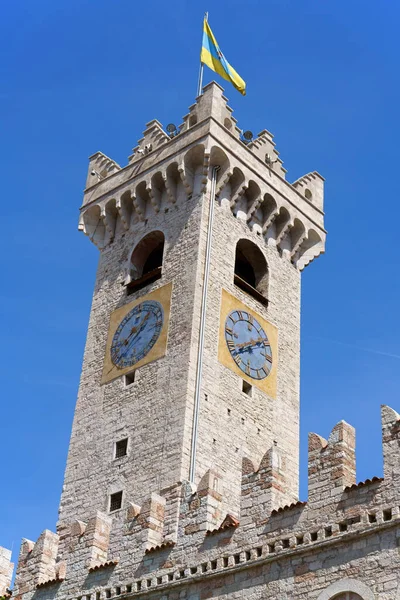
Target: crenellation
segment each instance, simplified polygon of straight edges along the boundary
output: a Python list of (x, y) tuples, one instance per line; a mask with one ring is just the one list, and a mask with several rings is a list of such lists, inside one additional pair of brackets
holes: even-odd
[(345, 488), (355, 483), (355, 430), (343, 420), (335, 426), (330, 435), (328, 441), (314, 433), (309, 434), (308, 491), (308, 501), (313, 504), (322, 505), (328, 501), (331, 497), (340, 496)]
[(382, 430), (383, 453), (384, 471), (384, 478), (390, 480), (398, 482), (400, 478), (400, 415), (395, 411), (386, 405), (382, 405), (381, 408)]
[[(86, 572), (112, 568), (117, 574), (119, 565), (124, 565), (134, 547), (135, 560), (139, 562), (144, 555), (168, 552), (168, 560), (147, 562), (147, 569), (157, 568), (150, 577), (142, 576), (148, 588), (147, 579), (151, 581), (150, 588), (170, 584), (171, 566), (178, 565), (174, 581), (198, 577), (206, 563), (205, 572), (219, 572), (268, 557), (308, 552), (320, 545), (335, 544), (342, 539), (363, 539), (378, 530), (396, 527), (400, 521), (399, 498), (390, 481), (380, 480), (344, 487), (349, 478), (346, 469), (342, 469), (346, 456), (343, 446), (353, 455), (355, 437), (353, 427), (342, 421), (333, 429), (328, 442), (313, 433), (310, 437), (310, 464), (320, 464), (314, 453), (325, 453), (322, 471), (324, 485), (330, 484), (332, 492), (323, 504), (298, 502), (273, 508), (259, 496), (262, 480), (272, 482), (277, 476), (275, 470), (281, 468), (275, 447), (263, 456), (258, 472), (249, 459), (243, 460), (242, 497), (254, 496), (254, 506), (262, 505), (264, 519), (245, 521), (250, 506), (242, 505), (240, 517), (221, 513), (220, 474), (209, 469), (202, 478), (196, 492), (188, 481), (164, 491), (165, 497), (153, 492), (141, 508), (131, 504), (128, 511), (135, 507), (130, 515), (136, 522), (129, 544), (118, 560), (107, 558), (113, 519), (99, 512), (85, 524), (79, 521), (71, 523), (70, 535), (81, 540), (80, 544), (64, 545), (64, 555), (57, 555), (58, 536), (46, 530), (36, 543), (24, 541), (21, 549), (16, 588), (20, 594), (33, 589), (28, 582), (44, 587), (56, 581), (61, 585), (70, 571), (68, 565), (82, 565)], [(173, 505), (177, 498), (181, 500), (179, 533), (174, 541), (165, 539), (166, 515), (176, 515), (176, 505), (171, 512), (167, 503)], [(374, 498), (380, 485), (379, 506)], [(341, 490), (339, 505), (336, 491), (339, 486)], [(210, 541), (206, 546), (203, 541), (212, 534)], [(119, 538), (113, 542), (122, 550)], [(340, 446), (339, 462), (334, 461)], [(243, 540), (247, 540), (247, 547), (243, 548)]]
[(22, 541), (17, 568), (15, 583), (15, 589), (17, 594), (22, 594), (33, 590), (36, 586), (45, 582), (56, 578), (57, 574), (57, 567), (56, 563), (58, 554), (59, 536), (55, 533), (45, 529), (38, 539), (36, 544), (26, 539)]
[(319, 173), (315, 171), (308, 174), (295, 181), (292, 185), (306, 198), (306, 200), (315, 205), (319, 210), (323, 210), (324, 183), (324, 179)]
[(10, 587), (14, 568), (14, 565), (11, 561), (12, 551), (5, 548), (0, 547), (0, 597), (7, 595), (9, 587)]
[(156, 493), (152, 493), (149, 499), (144, 502), (141, 508), (140, 514), (138, 515), (137, 520), (143, 530), (143, 543), (145, 550), (147, 550), (155, 546), (160, 546), (163, 542), (165, 511), (166, 499)]
[(112, 521), (111, 517), (99, 511), (97, 511), (96, 515), (89, 520), (84, 532), (85, 545), (89, 552), (87, 563), (89, 568), (91, 568), (106, 561), (109, 547), (111, 527)]

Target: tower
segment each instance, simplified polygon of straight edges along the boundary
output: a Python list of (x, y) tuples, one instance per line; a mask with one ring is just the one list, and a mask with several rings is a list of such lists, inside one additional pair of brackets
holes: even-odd
[[(101, 251), (60, 510), (60, 522), (86, 518), (96, 509), (109, 513), (112, 501), (114, 507), (133, 499), (139, 505), (151, 490), (162, 490), (187, 478), (196, 483), (211, 468), (233, 513), (238, 513), (242, 457), (259, 462), (266, 449), (274, 447), (286, 464), (285, 499), (297, 499), (298, 470), (300, 274), (303, 267), (323, 250), (325, 235), (323, 227), (323, 179), (313, 172), (292, 185), (285, 180), (285, 172), (270, 133), (263, 131), (254, 141), (244, 142), (220, 86), (211, 82), (185, 117), (178, 131), (168, 135), (157, 121), (151, 121), (124, 169), (100, 153), (91, 156), (79, 227)], [(209, 275), (205, 298), (204, 285), (207, 249), (209, 253)], [(211, 238), (207, 243), (211, 201), (214, 205)], [(200, 340), (202, 315), (205, 302), (204, 343)], [(199, 353), (202, 361), (200, 390), (199, 383)]]
[[(36, 542), (22, 539), (13, 594), (15, 600), (125, 600), (137, 598), (197, 600), (236, 598), (347, 600), (399, 599), (400, 415), (386, 405), (382, 407), (384, 476), (355, 484), (355, 430), (344, 421), (337, 423), (327, 440), (313, 433), (309, 435), (308, 502), (298, 500), (298, 441), (300, 282), (301, 270), (324, 250), (323, 180), (315, 171), (289, 184), (270, 133), (264, 131), (243, 141), (220, 85), (208, 84), (178, 129), (151, 121), (124, 169), (99, 152), (91, 157), (79, 228), (99, 247), (100, 256), (56, 534), (45, 529)], [(11, 552), (0, 547), (0, 593), (4, 593), (12, 575)]]

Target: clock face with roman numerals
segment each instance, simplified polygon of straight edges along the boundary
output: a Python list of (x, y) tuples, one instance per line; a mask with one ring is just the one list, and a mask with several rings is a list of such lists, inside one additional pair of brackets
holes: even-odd
[(149, 300), (136, 305), (122, 320), (119, 324), (112, 339), (110, 351), (112, 364), (119, 369), (123, 369), (133, 366), (145, 357), (153, 347), (159, 338), (164, 319), (163, 308), (159, 301)]
[(257, 380), (265, 379), (270, 374), (272, 366), (272, 355), (271, 346), (266, 333), (255, 317), (249, 313), (243, 310), (232, 310), (228, 315), (225, 322), (225, 339), (231, 356), (237, 365), (247, 376)]

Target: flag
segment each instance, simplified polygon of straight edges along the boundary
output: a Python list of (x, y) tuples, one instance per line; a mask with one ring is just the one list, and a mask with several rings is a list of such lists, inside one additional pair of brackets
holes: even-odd
[(244, 81), (227, 61), (221, 51), (208, 23), (207, 18), (204, 19), (203, 34), (203, 38), (200, 61), (225, 79), (231, 82), (236, 89), (244, 96), (246, 93), (246, 85)]

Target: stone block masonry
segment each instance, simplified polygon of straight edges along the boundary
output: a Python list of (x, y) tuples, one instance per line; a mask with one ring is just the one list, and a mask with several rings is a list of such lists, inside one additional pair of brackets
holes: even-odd
[[(301, 270), (324, 251), (323, 177), (312, 171), (290, 185), (272, 135), (264, 129), (252, 142), (244, 141), (220, 85), (209, 83), (173, 135), (167, 134), (156, 119), (148, 123), (125, 168), (98, 151), (90, 159), (79, 227), (100, 250), (100, 255), (56, 533), (45, 530), (36, 543), (22, 540), (13, 594), (16, 600), (100, 600), (149, 596), (169, 600), (243, 599), (400, 600), (399, 575), (400, 519), (400, 417), (391, 407), (382, 407), (384, 476), (356, 484), (355, 430), (348, 423), (338, 422), (327, 440), (313, 433), (309, 438), (309, 501), (298, 500)], [(165, 355), (141, 365), (130, 378), (121, 377), (101, 383), (111, 313), (169, 284), (173, 286)], [(227, 295), (278, 334), (273, 356), (276, 379), (273, 390), (252, 384), (251, 377), (218, 360), (221, 305)], [(188, 482), (194, 431), (194, 413), (201, 311), (210, 205), (214, 213), (197, 436), (197, 458), (194, 480)], [(6, 593), (11, 577), (10, 552), (0, 550), (0, 592)], [(146, 239), (153, 245), (162, 240), (161, 262), (145, 273)], [(243, 281), (239, 265), (250, 264), (249, 279)], [(210, 177), (218, 165), (215, 195)], [(264, 265), (261, 287), (257, 288), (260, 265)], [(133, 256), (142, 256), (142, 264), (133, 264)]]
[[(333, 429), (329, 442), (315, 447), (316, 436), (312, 433), (309, 451), (310, 488), (320, 484), (325, 491), (329, 480), (331, 492), (322, 504), (314, 493), (306, 501), (281, 506), (271, 495), (271, 488), (279, 488), (284, 480), (284, 465), (279, 474), (272, 468), (277, 462), (275, 449), (266, 453), (257, 471), (247, 458), (243, 462), (240, 511), (237, 519), (221, 510), (222, 498), (218, 490), (222, 477), (211, 471), (206, 472), (196, 490), (188, 481), (151, 495), (140, 508), (122, 510), (111, 519), (98, 513), (87, 526), (77, 521), (59, 535), (64, 541), (62, 554), (57, 554), (58, 535), (45, 531), (36, 544), (25, 541), (22, 545), (14, 592), (17, 597), (45, 599), (57, 598), (102, 600), (108, 598), (151, 595), (168, 598), (251, 597), (320, 598), (329, 589), (355, 593), (363, 598), (396, 599), (399, 587), (400, 493), (391, 475), (384, 479), (376, 478), (355, 485), (336, 475), (347, 471), (348, 455), (330, 448), (332, 460), (328, 460), (323, 469), (315, 471), (313, 467), (330, 444), (354, 443), (354, 430), (343, 421)], [(387, 406), (382, 406), (383, 442), (387, 443), (388, 430), (398, 446), (385, 455), (385, 467), (400, 460), (400, 416)], [(167, 509), (174, 504), (178, 494), (180, 501), (179, 514)], [(175, 540), (169, 537), (170, 529), (179, 531)]]

